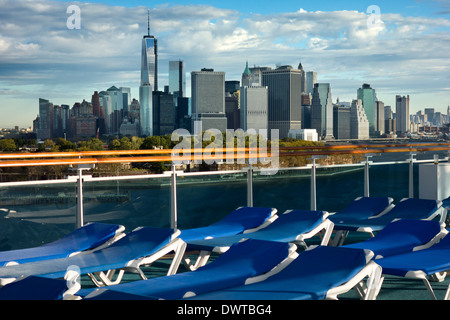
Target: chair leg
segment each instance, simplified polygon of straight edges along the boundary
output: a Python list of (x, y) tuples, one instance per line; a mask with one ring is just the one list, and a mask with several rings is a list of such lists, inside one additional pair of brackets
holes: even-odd
[(430, 295), (432, 300), (437, 300), (437, 298), (431, 285), (429, 281), (427, 280), (429, 279), (423, 279), (423, 281)]

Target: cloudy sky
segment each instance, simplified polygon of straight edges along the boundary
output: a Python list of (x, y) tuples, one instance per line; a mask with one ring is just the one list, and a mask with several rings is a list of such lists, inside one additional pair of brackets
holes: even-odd
[[(446, 0), (402, 0), (398, 1), (374, 0), (368, 1), (304, 0), (264, 0), (156, 1), (94, 0), (87, 2), (37, 0), (0, 0), (0, 127), (30, 127), (38, 112), (38, 98), (45, 98), (56, 104), (72, 105), (85, 99), (90, 101), (93, 91), (107, 90), (111, 85), (130, 87), (133, 98), (137, 98), (140, 78), (140, 53), (142, 36), (147, 33), (147, 9), (151, 16), (151, 32), (159, 41), (159, 81), (161, 88), (168, 83), (168, 60), (182, 59), (186, 64), (188, 91), (190, 90), (190, 72), (205, 67), (226, 72), (226, 80), (240, 80), (245, 64), (274, 67), (278, 64), (288, 64), (297, 67), (300, 60), (306, 71), (317, 71), (319, 82), (331, 83), (333, 100), (350, 101), (356, 97), (356, 91), (364, 83), (369, 83), (377, 92), (378, 98), (388, 105), (395, 105), (395, 95), (411, 95), (412, 113), (429, 106), (445, 113), (450, 102), (450, 2)], [(80, 7), (80, 29), (69, 29), (66, 22), (73, 14), (66, 11), (71, 4)], [(376, 5), (377, 11), (367, 10), (371, 5)]]

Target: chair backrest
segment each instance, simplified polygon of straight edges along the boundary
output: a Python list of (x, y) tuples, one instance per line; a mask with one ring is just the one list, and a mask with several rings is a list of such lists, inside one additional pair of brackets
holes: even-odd
[(397, 218), (400, 219), (425, 219), (431, 216), (439, 207), (439, 203), (435, 200), (421, 199), (412, 198), (408, 198), (401, 201), (395, 205), (393, 209), (388, 212), (385, 216), (393, 219)]
[(75, 252), (89, 250), (95, 248), (113, 238), (117, 233), (122, 231), (125, 227), (118, 225), (99, 223), (90, 223), (53, 242), (36, 247), (0, 252), (0, 266), (12, 261), (18, 263), (22, 263), (66, 257)]
[(261, 274), (269, 271), (289, 256), (289, 243), (259, 240), (250, 239), (243, 242), (237, 243), (231, 246), (229, 250), (219, 256), (212, 262), (199, 269), (200, 270), (212, 270), (219, 269), (223, 272), (234, 272), (247, 274), (247, 277)]
[(345, 216), (345, 217), (366, 218), (380, 213), (388, 207), (392, 203), (392, 199), (388, 197), (362, 197), (353, 201), (345, 208), (339, 211), (335, 214), (335, 218), (338, 219)]
[(279, 216), (276, 220), (266, 227), (260, 230), (262, 232), (287, 231), (296, 235), (305, 232), (309, 231), (324, 221), (324, 219), (328, 216), (328, 212), (323, 211), (297, 210), (290, 210)]
[(237, 224), (242, 225), (244, 231), (246, 229), (256, 228), (262, 224), (273, 215), (274, 210), (273, 208), (257, 207), (241, 207), (228, 214), (225, 218), (211, 225), (214, 226), (230, 224)]
[(77, 229), (60, 239), (48, 244), (43, 246), (55, 246), (64, 245), (66, 248), (69, 247), (73, 248), (75, 250), (82, 251), (91, 249), (95, 248), (109, 240), (115, 236), (118, 231), (125, 229), (119, 225), (100, 223), (95, 222), (89, 223), (82, 227)]

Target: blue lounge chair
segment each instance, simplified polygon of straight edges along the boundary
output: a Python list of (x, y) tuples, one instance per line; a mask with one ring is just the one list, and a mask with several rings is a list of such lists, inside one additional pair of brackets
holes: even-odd
[(74, 231), (60, 239), (55, 241), (38, 247), (14, 250), (0, 252), (0, 266), (4, 266), (8, 264), (19, 264), (36, 261), (68, 257), (74, 255), (83, 251), (95, 249), (102, 245), (107, 245), (116, 240), (118, 237), (123, 236), (124, 227), (119, 225), (106, 224), (102, 223), (89, 223), (84, 226)]
[(275, 216), (276, 209), (272, 208), (252, 207), (240, 207), (221, 220), (208, 226), (196, 228), (181, 230), (180, 238), (184, 240), (187, 243), (194, 241), (238, 234), (246, 232), (251, 232), (271, 222)]
[[(79, 254), (71, 257), (25, 263), (26, 264), (6, 266), (0, 268), (0, 280), (2, 284), (8, 283), (12, 280), (32, 275), (39, 275), (51, 278), (62, 278), (70, 266), (77, 266), (80, 270), (81, 274), (89, 274), (94, 283), (99, 286), (115, 284), (120, 282), (125, 271), (130, 271), (138, 273), (145, 280), (145, 276), (140, 268), (141, 265), (147, 265), (152, 263), (168, 253), (174, 251), (175, 255), (172, 264), (169, 269), (168, 274), (173, 274), (176, 272), (184, 252), (186, 245), (181, 239), (177, 238), (179, 231), (175, 232), (171, 229), (140, 227), (123, 237), (106, 248), (83, 254)], [(110, 271), (105, 274), (104, 272), (109, 270), (119, 270), (117, 278), (113, 281), (114, 272)]]
[(310, 250), (303, 251), (297, 258), (281, 271), (261, 282), (214, 291), (196, 296), (188, 299), (203, 300), (306, 300), (337, 299), (338, 295), (347, 292), (353, 288), (361, 290), (361, 282), (368, 277), (367, 286), (364, 291), (364, 299), (375, 299), (378, 293), (381, 279), (381, 269), (372, 259), (373, 253), (366, 250), (338, 247), (320, 246)]
[(226, 251), (231, 245), (245, 239), (255, 239), (272, 241), (289, 242), (301, 245), (306, 246), (305, 240), (309, 239), (324, 231), (321, 243), (323, 245), (327, 245), (331, 236), (333, 229), (333, 224), (328, 218), (328, 213), (324, 211), (294, 210), (288, 210), (281, 215), (272, 223), (266, 227), (253, 232), (225, 237), (219, 237), (205, 240), (188, 242), (188, 247), (194, 249), (208, 251), (212, 251), (221, 253)]
[(382, 230), (386, 225), (395, 220), (404, 219), (432, 220), (439, 217), (441, 222), (445, 222), (446, 216), (446, 211), (442, 207), (442, 202), (434, 200), (409, 198), (407, 199), (403, 199), (390, 210), (381, 216), (370, 217), (366, 219), (357, 219), (351, 220), (349, 219), (342, 223), (335, 221), (334, 229), (337, 231), (333, 241), (333, 245), (342, 245), (349, 231), (368, 233), (373, 237), (375, 232)]
[(415, 251), (425, 249), (436, 243), (445, 236), (448, 232), (445, 228), (445, 224), (437, 221), (415, 220), (402, 219), (390, 223), (373, 237), (361, 242), (344, 245), (348, 248), (370, 249), (375, 255), (377, 259), (402, 253)]
[(79, 291), (81, 287), (79, 280), (80, 274), (73, 270), (69, 270), (66, 274), (63, 279), (52, 279), (39, 276), (29, 276), (5, 285), (0, 288), (0, 300), (79, 300), (80, 298), (74, 294)]
[[(426, 249), (400, 254), (379, 259), (377, 261), (383, 269), (383, 274), (388, 275), (413, 279), (419, 279), (423, 281), (427, 288), (432, 298), (436, 300), (436, 296), (428, 278), (440, 281), (444, 279), (446, 273), (450, 268), (450, 235), (446, 235), (441, 241)], [(450, 298), (450, 285), (444, 297), (446, 300)]]
[(234, 245), (226, 252), (210, 263), (195, 271), (127, 283), (93, 290), (85, 289), (78, 293), (86, 299), (134, 299), (138, 297), (149, 299), (161, 299), (172, 300), (230, 287), (242, 285), (262, 280), (281, 269), (298, 255), (296, 251), (296, 246), (286, 243), (255, 240), (248, 240)]
[(345, 223), (347, 219), (351, 221), (358, 220), (362, 220), (376, 216), (382, 215), (393, 207), (393, 199), (389, 197), (360, 197), (352, 201), (348, 206), (341, 210), (335, 213), (330, 215), (329, 219), (335, 223)]
[[(181, 230), (180, 238), (187, 243), (208, 239), (252, 232), (268, 225), (274, 221), (277, 217), (276, 212), (278, 211), (274, 208), (252, 207), (240, 207), (229, 214), (221, 220), (208, 226), (196, 228)], [(186, 255), (183, 259), (183, 264), (192, 271), (203, 265), (208, 261), (210, 254), (208, 252), (202, 251), (194, 261)], [(192, 251), (188, 245), (187, 251)]]

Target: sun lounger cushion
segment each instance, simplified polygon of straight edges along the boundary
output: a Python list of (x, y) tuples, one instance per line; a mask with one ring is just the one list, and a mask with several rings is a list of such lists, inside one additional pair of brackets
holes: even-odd
[(349, 219), (365, 219), (379, 214), (385, 210), (391, 203), (393, 199), (386, 197), (362, 197), (353, 201), (345, 208), (337, 212), (329, 217), (330, 220), (336, 223), (342, 223)]
[(37, 276), (31, 276), (20, 280), (15, 281), (0, 288), (0, 300), (61, 300), (65, 291), (67, 290), (67, 281), (63, 279), (49, 279)]
[[(234, 245), (228, 251), (219, 256), (212, 262), (192, 272), (186, 272), (174, 275), (155, 278), (112, 286), (108, 290), (98, 289), (101, 294), (96, 295), (91, 299), (113, 299), (118, 293), (123, 294), (131, 294), (156, 299), (181, 299), (188, 291), (197, 294), (234, 286), (243, 285), (247, 279), (268, 272), (289, 256), (289, 245), (285, 243), (254, 240), (248, 240)], [(86, 291), (82, 291), (81, 294), (86, 294)]]
[(427, 249), (392, 256), (377, 260), (377, 262), (383, 269), (384, 274), (394, 275), (403, 277), (407, 275), (408, 272), (415, 271), (421, 271), (428, 275), (430, 275), (438, 272), (442, 272), (450, 269), (450, 236), (448, 235), (438, 243)]
[(440, 201), (421, 199), (408, 198), (398, 203), (388, 212), (382, 216), (363, 220), (357, 219), (346, 221), (342, 224), (336, 222), (335, 229), (340, 230), (358, 231), (359, 229), (367, 227), (374, 231), (378, 231), (382, 229), (391, 222), (397, 219), (428, 219), (439, 209), (442, 203)]
[(416, 247), (424, 245), (433, 240), (442, 230), (441, 224), (437, 221), (415, 220), (402, 219), (389, 224), (374, 237), (364, 241), (352, 244), (345, 245), (345, 247), (352, 248), (368, 249), (374, 252), (376, 256), (380, 256), (385, 257), (411, 251)]
[(92, 249), (104, 243), (114, 237), (119, 229), (123, 229), (124, 228), (118, 225), (99, 223), (90, 223), (80, 228), (79, 228), (62, 238), (53, 242), (37, 247), (0, 252), (0, 266), (3, 266), (12, 261), (18, 263), (23, 263), (37, 261), (41, 260), (67, 257), (75, 252), (83, 251)]
[(209, 238), (213, 238), (223, 236), (227, 236), (241, 233), (248, 229), (256, 228), (265, 222), (269, 218), (272, 216), (274, 210), (271, 208), (249, 207), (242, 207), (237, 209), (220, 221), (209, 226), (183, 230), (181, 232), (180, 238), (187, 242)]
[(72, 256), (67, 258), (63, 258), (34, 262), (18, 265), (7, 266), (0, 268), (0, 278), (19, 278), (23, 276), (36, 275), (43, 275), (50, 278), (62, 278), (69, 267), (74, 265), (80, 268), (81, 274), (91, 273), (114, 269), (118, 269), (126, 267), (129, 262), (142, 257), (150, 255), (156, 252), (166, 245), (170, 243), (173, 233), (173, 229), (143, 227), (132, 232), (111, 245), (103, 249), (89, 253)]
[(266, 227), (254, 232), (224, 237), (218, 237), (213, 239), (188, 242), (188, 244), (191, 249), (204, 250), (209, 250), (213, 247), (229, 246), (243, 239), (254, 239), (285, 242), (294, 242), (300, 235), (311, 231), (326, 219), (327, 213), (320, 211), (296, 210), (292, 210), (279, 216), (276, 220)]
[(291, 263), (284, 269), (278, 273), (264, 281), (252, 284), (222, 290), (208, 293), (194, 297), (193, 299), (202, 300), (311, 300), (324, 299), (330, 289), (343, 284), (350, 280), (363, 268), (367, 265), (366, 250), (337, 247), (320, 246), (312, 250), (302, 252), (296, 260)]

